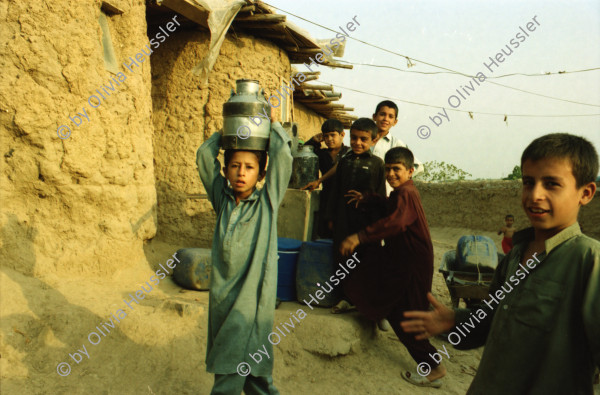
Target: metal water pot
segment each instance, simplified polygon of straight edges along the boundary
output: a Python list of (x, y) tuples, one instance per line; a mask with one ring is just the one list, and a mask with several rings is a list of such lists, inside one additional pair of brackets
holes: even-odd
[(314, 147), (310, 145), (303, 145), (293, 157), (292, 170), (292, 174), (290, 179), (289, 188), (300, 189), (310, 182), (314, 181), (318, 179), (319, 165), (319, 160), (317, 155), (313, 151)]
[(222, 144), (223, 149), (266, 150), (269, 138), (271, 124), (270, 119), (264, 117), (270, 117), (270, 107), (264, 96), (264, 90), (260, 89), (259, 82), (256, 80), (241, 79), (236, 81), (236, 92), (232, 91), (231, 96), (227, 102), (223, 104), (223, 112), (224, 120)]

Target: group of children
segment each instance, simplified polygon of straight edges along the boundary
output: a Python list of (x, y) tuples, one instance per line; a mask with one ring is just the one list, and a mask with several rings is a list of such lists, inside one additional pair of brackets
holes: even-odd
[[(356, 251), (363, 261), (343, 282), (344, 298), (333, 308), (333, 312), (340, 312), (355, 307), (366, 317), (379, 323), (380, 328), (385, 330), (388, 323), (417, 363), (426, 362), (434, 367), (429, 378), (404, 374), (403, 377), (414, 384), (439, 386), (439, 380), (446, 372), (428, 355), (436, 353), (436, 349), (426, 340), (418, 340), (400, 328), (404, 312), (415, 308), (427, 309), (429, 305), (427, 294), (431, 289), (433, 274), (433, 248), (427, 223), (419, 195), (412, 181), (417, 168), (422, 171), (422, 164), (415, 160), (413, 153), (398, 139), (388, 133), (397, 122), (398, 108), (392, 101), (385, 101), (378, 104), (372, 119), (360, 118), (350, 126), (350, 150), (328, 169), (321, 169), (323, 177), (305, 187), (312, 190), (325, 180), (319, 216), (332, 232), (335, 261)], [(327, 139), (327, 149), (316, 151), (321, 155), (339, 148), (331, 143), (336, 139)], [(323, 136), (331, 131), (328, 120), (324, 125)], [(343, 138), (343, 129), (338, 132)], [(319, 229), (324, 227), (322, 222)]]
[[(480, 367), (469, 391), (474, 394), (535, 393), (591, 393), (593, 368), (600, 365), (600, 242), (581, 234), (577, 221), (578, 209), (592, 200), (596, 187), (594, 181), (598, 171), (598, 155), (586, 139), (566, 134), (552, 134), (535, 139), (522, 155), (523, 182), (522, 205), (533, 227), (514, 234), (515, 245), (498, 267), (489, 294), (505, 291), (505, 295), (493, 313), (481, 321), (459, 346), (466, 348), (486, 345)], [(360, 118), (350, 128), (350, 149), (342, 145), (344, 132), (339, 122), (330, 119), (323, 124), (322, 133), (307, 143), (318, 146), (323, 140), (329, 149), (317, 150), (322, 177), (306, 187), (312, 189), (323, 183), (321, 221), (318, 226), (319, 235), (332, 237), (337, 258), (358, 252), (360, 263), (343, 284), (347, 304), (354, 304), (363, 315), (375, 321), (386, 319), (417, 364), (426, 363), (433, 369), (426, 377), (402, 371), (402, 377), (415, 385), (440, 387), (446, 369), (431, 356), (437, 352), (427, 338), (448, 331), (469, 320), (475, 310), (448, 310), (430, 294), (433, 274), (433, 249), (427, 222), (417, 189), (410, 178), (423, 168), (402, 142), (389, 135), (389, 129), (397, 123), (398, 107), (387, 100), (378, 105), (372, 119)], [(197, 158), (200, 176), (217, 215), (213, 244), (206, 369), (215, 374), (214, 394), (278, 394), (272, 380), (273, 357), (264, 361), (247, 376), (236, 374), (238, 364), (247, 359), (248, 353), (266, 345), (268, 355), (272, 355), (272, 347), (266, 338), (273, 328), (277, 263), (277, 212), (291, 174), (290, 139), (278, 123), (273, 123), (268, 151), (269, 165), (265, 172), (266, 156), (256, 151), (226, 150), (223, 173), (218, 158), (221, 135), (217, 132), (199, 148)], [(517, 269), (536, 253), (540, 263), (511, 293), (504, 289)], [(265, 186), (258, 191), (255, 184), (266, 176)]]

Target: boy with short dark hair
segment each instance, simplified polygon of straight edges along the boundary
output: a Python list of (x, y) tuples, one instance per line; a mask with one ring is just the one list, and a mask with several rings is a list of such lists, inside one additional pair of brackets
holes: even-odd
[[(290, 179), (292, 162), (289, 137), (279, 123), (273, 123), (268, 147), (269, 165), (265, 173), (266, 156), (264, 151), (225, 150), (225, 178), (220, 174), (221, 166), (217, 158), (221, 144), (221, 133), (214, 133), (197, 151), (197, 163), (200, 176), (217, 217), (212, 247), (211, 290), (210, 288), (206, 363), (208, 372), (216, 373), (212, 394), (239, 394), (243, 391), (248, 394), (279, 394), (272, 381), (273, 357), (272, 344), (267, 340), (273, 326), (277, 278), (277, 213)], [(247, 359), (249, 350), (264, 349), (271, 356), (252, 368), (251, 374), (244, 376), (238, 373), (239, 365), (246, 361), (246, 369), (250, 369)], [(262, 189), (256, 190), (256, 184), (266, 176), (266, 181)]]
[[(351, 125), (350, 133), (351, 151), (342, 157), (338, 164), (326, 213), (333, 232), (333, 243), (334, 253), (337, 255), (341, 241), (350, 234), (358, 231), (379, 218), (380, 209), (376, 206), (357, 207), (349, 202), (351, 196), (350, 191), (357, 191), (364, 194), (376, 194), (385, 195), (384, 163), (381, 159), (373, 155), (370, 149), (377, 134), (377, 128), (374, 122), (367, 118), (360, 118)], [(334, 307), (333, 312), (339, 312), (347, 309), (350, 303), (346, 302)]]
[[(498, 266), (491, 284), (489, 296), (478, 308), (450, 310), (427, 294), (435, 310), (427, 312), (408, 312), (404, 315), (415, 319), (401, 324), (407, 332), (419, 333), (416, 339), (429, 337), (450, 330), (449, 341), (463, 349), (485, 346), (477, 373), (467, 394), (592, 394), (594, 365), (600, 366), (600, 242), (582, 234), (577, 219), (580, 207), (589, 203), (596, 192), (595, 179), (598, 173), (598, 156), (592, 144), (582, 137), (562, 133), (543, 136), (534, 140), (524, 151), (521, 159), (522, 175), (522, 206), (533, 227), (514, 233), (514, 247)], [(453, 328), (460, 329), (458, 325), (467, 332), (462, 338)]]
[[(427, 377), (417, 376), (411, 379), (414, 384), (424, 386), (441, 387), (441, 379), (446, 373), (445, 368), (429, 355), (436, 353), (436, 349), (426, 340), (418, 340), (401, 329), (400, 322), (404, 320), (403, 312), (416, 309), (427, 309), (429, 305), (427, 293), (431, 291), (433, 274), (433, 247), (427, 222), (418, 192), (411, 178), (414, 171), (414, 158), (411, 151), (403, 147), (394, 147), (385, 154), (385, 171), (387, 180), (394, 190), (387, 199), (383, 197), (365, 197), (362, 193), (354, 192), (352, 200), (362, 203), (372, 201), (387, 208), (384, 217), (345, 239), (340, 246), (342, 255), (350, 255), (359, 245), (370, 244), (377, 247), (370, 249), (370, 255), (361, 255), (361, 265), (355, 269), (355, 276), (344, 284), (346, 293), (363, 315), (376, 322), (386, 317), (400, 341), (404, 344), (415, 361), (421, 366), (428, 365), (431, 370)], [(380, 247), (381, 240), (385, 240), (385, 245)]]
[(502, 242), (502, 247), (504, 254), (508, 253), (513, 246), (512, 238), (515, 231), (513, 227), (514, 221), (514, 217), (511, 213), (505, 216), (505, 226), (498, 231), (498, 235), (504, 234)]
[[(350, 150), (350, 147), (343, 145), (344, 131), (343, 125), (338, 119), (328, 119), (323, 124), (321, 128), (321, 133), (314, 136), (304, 144), (314, 146), (314, 151), (319, 159), (319, 167), (321, 175), (325, 175), (333, 166), (337, 164), (343, 155)], [(319, 216), (317, 232), (320, 238), (332, 238), (332, 232), (328, 227), (325, 213), (331, 192), (332, 180), (323, 180), (323, 186), (320, 195), (320, 199)], [(321, 149), (321, 142), (325, 142), (327, 149)]]
[[(401, 140), (390, 133), (390, 129), (398, 123), (398, 106), (393, 102), (389, 100), (381, 101), (376, 107), (376, 110), (372, 117), (376, 124), (378, 129), (378, 134), (376, 142), (372, 149), (373, 154), (383, 159), (387, 151), (395, 147), (403, 147), (407, 148), (407, 145)], [(413, 176), (423, 172), (423, 165), (416, 157), (414, 161), (415, 170)], [(392, 187), (386, 184), (386, 190), (388, 194), (392, 191)]]

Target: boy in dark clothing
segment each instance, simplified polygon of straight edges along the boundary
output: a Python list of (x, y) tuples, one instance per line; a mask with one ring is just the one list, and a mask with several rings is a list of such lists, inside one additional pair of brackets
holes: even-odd
[(589, 203), (596, 192), (595, 179), (598, 173), (598, 156), (592, 144), (582, 137), (561, 133), (543, 136), (533, 141), (525, 150), (521, 158), (522, 176), (522, 206), (533, 227), (514, 233), (514, 246), (498, 266), (490, 287), (489, 297), (481, 305), (468, 309), (450, 310), (428, 295), (435, 310), (407, 312), (404, 316), (414, 318), (401, 323), (405, 331), (418, 333), (417, 338), (423, 339), (450, 330), (448, 341), (463, 349), (485, 346), (479, 367), (467, 394), (592, 394), (594, 366), (600, 366), (600, 242), (582, 234), (577, 219), (580, 207)]
[[(334, 165), (338, 163), (342, 156), (350, 150), (350, 147), (343, 145), (342, 141), (344, 136), (343, 124), (338, 119), (328, 119), (323, 124), (321, 128), (322, 133), (315, 135), (304, 144), (314, 146), (314, 151), (319, 159), (319, 167), (321, 175), (325, 175)], [(325, 213), (331, 192), (333, 180), (330, 179), (322, 181), (323, 186), (320, 195), (320, 201), (318, 225), (318, 234), (320, 238), (332, 238), (332, 232), (328, 227), (328, 223)], [(325, 142), (327, 149), (321, 149), (321, 142)]]
[[(427, 293), (431, 291), (433, 272), (433, 247), (427, 222), (418, 192), (411, 179), (414, 169), (414, 157), (411, 151), (403, 147), (390, 148), (385, 155), (385, 168), (386, 178), (393, 190), (389, 198), (378, 196), (367, 196), (352, 190), (352, 200), (362, 204), (371, 203), (386, 207), (386, 216), (348, 237), (341, 243), (340, 252), (344, 255), (349, 255), (360, 245), (370, 243), (369, 255), (361, 255), (362, 262), (355, 270), (351, 279), (344, 283), (344, 291), (363, 315), (376, 322), (386, 317), (400, 341), (404, 344), (415, 361), (421, 366), (428, 366), (432, 369), (428, 377), (417, 376), (414, 383), (423, 386), (441, 387), (440, 379), (446, 374), (445, 368), (430, 356), (436, 353), (436, 349), (426, 340), (417, 340), (410, 334), (404, 332), (399, 324), (403, 319), (403, 312), (416, 309), (427, 309), (429, 305)], [(381, 248), (380, 241), (385, 239), (385, 245)]]
[(352, 124), (350, 132), (352, 150), (341, 158), (333, 183), (327, 210), (328, 219), (332, 222), (334, 247), (338, 248), (341, 241), (348, 235), (357, 231), (372, 222), (373, 214), (363, 207), (358, 208), (348, 202), (351, 197), (348, 192), (352, 190), (367, 193), (385, 195), (384, 165), (382, 160), (371, 153), (370, 149), (377, 134), (377, 128), (374, 122), (367, 118), (360, 118)]
[[(326, 213), (328, 219), (333, 230), (333, 241), (334, 255), (338, 256), (340, 242), (349, 235), (356, 232), (380, 218), (378, 206), (363, 205), (357, 207), (349, 201), (352, 196), (349, 191), (357, 191), (364, 194), (378, 194), (385, 197), (384, 165), (382, 160), (372, 154), (370, 148), (373, 144), (373, 140), (377, 135), (377, 128), (374, 122), (367, 118), (360, 118), (351, 125), (350, 135), (352, 151), (343, 156), (338, 164)], [(345, 310), (349, 305), (348, 301), (342, 301), (331, 311), (338, 312)]]

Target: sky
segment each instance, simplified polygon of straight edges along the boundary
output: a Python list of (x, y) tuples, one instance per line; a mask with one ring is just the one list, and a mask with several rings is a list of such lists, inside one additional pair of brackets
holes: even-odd
[[(275, 11), (287, 16), (287, 20), (305, 30), (315, 39), (333, 39), (336, 34), (289, 14), (294, 14), (337, 31), (355, 17), (360, 24), (349, 36), (410, 58), (414, 66), (408, 68), (406, 58), (348, 39), (342, 61), (395, 67), (405, 71), (357, 65), (351, 70), (320, 66), (321, 75), (318, 82), (337, 85), (334, 90), (342, 93), (341, 103), (354, 108), (353, 115), (371, 117), (378, 102), (390, 97), (399, 107), (398, 123), (390, 131), (407, 145), (422, 162), (435, 160), (453, 164), (472, 174), (472, 178), (501, 178), (511, 173), (525, 147), (535, 138), (553, 132), (567, 132), (586, 137), (600, 152), (600, 70), (540, 76), (510, 76), (494, 79), (488, 77), (514, 73), (535, 74), (600, 68), (600, 1), (400, 1), (384, 0), (312, 1), (268, 0), (267, 4), (281, 9)], [(421, 74), (412, 72), (444, 72), (421, 62), (425, 62), (470, 75), (482, 72), (486, 80), (465, 89), (472, 79), (460, 74)], [(490, 82), (561, 99), (589, 104), (585, 105), (550, 99), (494, 85)], [(485, 66), (503, 47), (509, 55), (489, 69)], [(416, 131), (422, 124), (430, 127), (429, 138), (421, 138)], [(450, 120), (440, 116), (436, 126), (430, 118), (445, 111)], [(518, 114), (541, 115), (545, 117), (517, 117)], [(300, 71), (309, 71), (304, 65), (294, 65)], [(426, 104), (430, 107), (406, 103), (399, 100)], [(503, 115), (483, 115), (479, 113), (507, 114), (506, 123)], [(472, 111), (473, 119), (466, 113), (449, 110)], [(532, 22), (534, 31), (527, 30), (527, 22)], [(380, 97), (355, 92), (350, 89), (371, 93)], [(595, 116), (574, 117), (583, 114), (599, 114)], [(566, 117), (547, 117), (551, 115), (570, 115)], [(530, 35), (524, 37), (520, 26)], [(510, 45), (511, 38), (520, 45)], [(464, 99), (457, 94), (456, 88), (462, 93)], [(422, 137), (428, 133), (422, 128)]]

